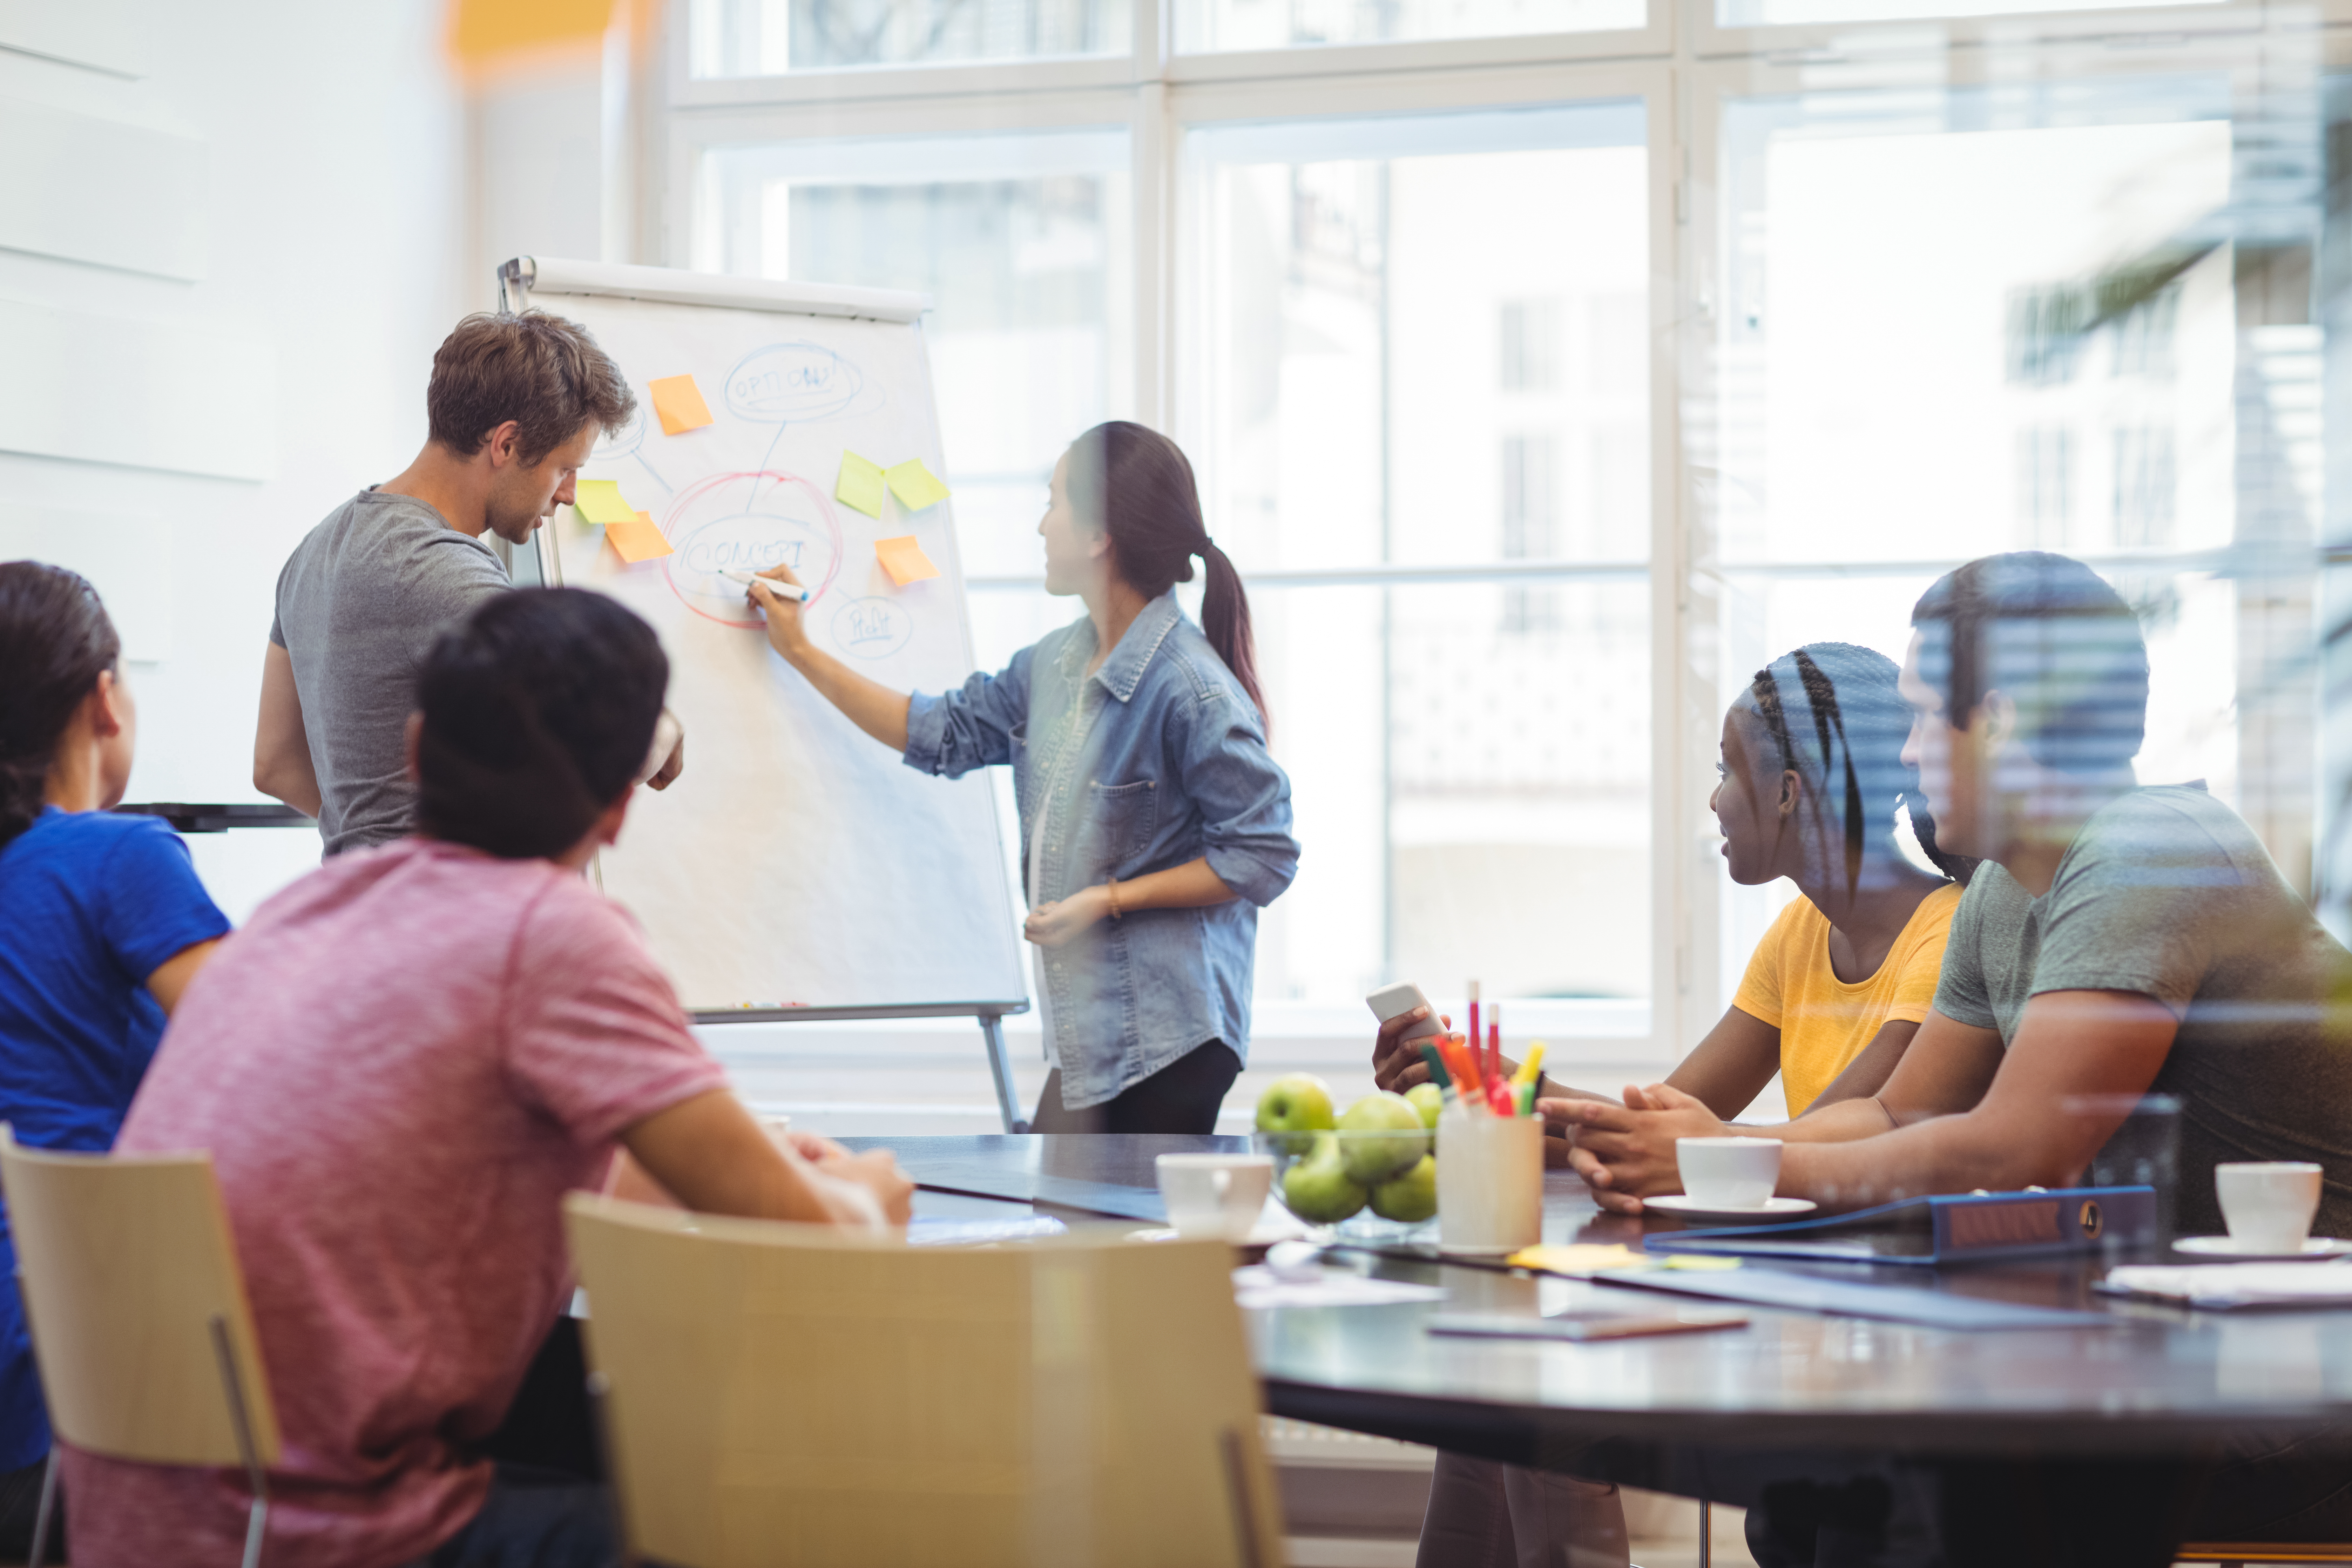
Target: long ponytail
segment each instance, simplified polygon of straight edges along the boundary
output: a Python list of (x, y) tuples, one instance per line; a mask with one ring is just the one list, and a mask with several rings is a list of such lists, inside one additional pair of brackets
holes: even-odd
[(94, 589), (79, 574), (30, 560), (0, 563), (0, 850), (29, 828), (43, 812), (48, 774), (59, 740), (100, 675), (118, 667), (120, 638)]
[(1073, 507), (1084, 523), (1108, 532), (1120, 577), (1149, 601), (1193, 577), (1192, 557), (1200, 557), (1206, 570), (1201, 623), (1207, 639), (1265, 721), (1268, 712), (1256, 671), (1252, 618), (1244, 587), (1229, 557), (1206, 533), (1192, 467), (1174, 441), (1145, 426), (1112, 420), (1081, 435), (1069, 448), (1066, 484)]

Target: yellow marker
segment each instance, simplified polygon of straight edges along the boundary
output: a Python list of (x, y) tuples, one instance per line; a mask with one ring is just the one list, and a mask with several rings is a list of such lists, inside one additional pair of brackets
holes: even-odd
[(1530, 1044), (1527, 1057), (1514, 1076), (1512, 1082), (1515, 1087), (1531, 1084), (1538, 1081), (1546, 1047), (1544, 1042), (1538, 1040)]

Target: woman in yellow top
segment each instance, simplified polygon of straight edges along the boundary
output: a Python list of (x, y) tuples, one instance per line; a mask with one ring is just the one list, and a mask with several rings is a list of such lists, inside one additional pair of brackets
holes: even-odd
[[(1721, 738), (1720, 781), (1712, 797), (1731, 879), (1748, 886), (1790, 878), (1803, 896), (1784, 909), (1756, 950), (1729, 1010), (1665, 1080), (1727, 1120), (1745, 1111), (1779, 1071), (1792, 1118), (1814, 1103), (1876, 1094), (1925, 1019), (1936, 990), (1950, 921), (1972, 863), (1939, 850), (1915, 771), (1901, 760), (1912, 717), (1895, 691), (1898, 667), (1880, 654), (1853, 645), (1819, 642), (1773, 660), (1727, 712)], [(1536, 1562), (1625, 1563), (1623, 1514), (1613, 1485), (1441, 1452), (1434, 1469), (1418, 1561), (1454, 1568), (1503, 1568)], [(1397, 1038), (1426, 1008), (1384, 1025), (1374, 1054), (1377, 1082), (1399, 1090), (1427, 1077), (1425, 1065)], [(1896, 847), (1896, 813), (1906, 806), (1917, 842), (1944, 877), (1918, 869)], [(1601, 1098), (1560, 1087), (1545, 1078), (1541, 1098)]]
[[(1817, 643), (1791, 651), (1760, 670), (1724, 718), (1718, 784), (1711, 798), (1731, 879), (1751, 887), (1788, 877), (1803, 895), (1785, 908), (1756, 949), (1728, 1011), (1665, 1080), (1727, 1120), (1742, 1113), (1779, 1072), (1791, 1118), (1816, 1103), (1874, 1095), (1892, 1072), (1932, 1004), (1951, 916), (1972, 863), (1939, 850), (1915, 772), (1901, 760), (1912, 717), (1895, 691), (1897, 667), (1882, 654), (1850, 644)], [(1381, 1026), (1373, 1058), (1379, 1086), (1400, 1090), (1429, 1076), (1417, 1053), (1397, 1040), (1426, 1010), (1419, 1008)], [(1896, 812), (1907, 807), (1915, 837), (1942, 877), (1915, 867), (1896, 847)], [(1600, 1098), (1544, 1077), (1538, 1098)]]

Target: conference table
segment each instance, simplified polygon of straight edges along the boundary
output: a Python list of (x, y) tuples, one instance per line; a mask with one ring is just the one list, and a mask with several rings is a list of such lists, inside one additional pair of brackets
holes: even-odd
[[(1344, 1248), (1325, 1254), (1328, 1265), (1443, 1289), (1444, 1299), (1372, 1306), (1280, 1306), (1244, 1313), (1270, 1413), (1516, 1463), (1753, 1507), (1768, 1488), (1798, 1480), (1832, 1488), (1892, 1473), (1896, 1460), (1939, 1478), (1938, 1515), (2009, 1562), (2161, 1561), (2147, 1541), (2178, 1539), (2178, 1516), (2224, 1445), (2256, 1434), (2279, 1442), (2352, 1426), (2352, 1310), (2215, 1313), (2100, 1296), (2090, 1288), (2115, 1263), (2168, 1260), (2148, 1252), (1931, 1268), (1871, 1264), (1748, 1264), (1796, 1274), (1879, 1283), (2095, 1317), (2078, 1325), (1961, 1331), (1868, 1318), (1749, 1307), (1743, 1329), (1585, 1342), (1444, 1337), (1426, 1331), (1433, 1312), (1550, 1313), (1600, 1306), (1644, 1312), (1722, 1304), (1598, 1280), (1546, 1278), (1487, 1264)], [(1088, 1134), (845, 1139), (853, 1147), (889, 1147), (919, 1185), (918, 1215), (1044, 1214), (1078, 1228), (1160, 1223), (1153, 1160), (1163, 1152), (1247, 1150), (1244, 1138)], [(1544, 1240), (1629, 1243), (1680, 1222), (1601, 1214), (1572, 1173), (1547, 1173)]]

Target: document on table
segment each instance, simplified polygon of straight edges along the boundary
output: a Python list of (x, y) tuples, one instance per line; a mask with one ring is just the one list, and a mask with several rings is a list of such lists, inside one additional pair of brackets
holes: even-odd
[(1444, 1300), (1445, 1290), (1436, 1287), (1373, 1278), (1345, 1270), (1327, 1269), (1311, 1279), (1284, 1279), (1262, 1264), (1234, 1269), (1234, 1276), (1237, 1305), (1244, 1308), (1367, 1306)]
[(2147, 1297), (2221, 1310), (2239, 1307), (2301, 1305), (2314, 1307), (2352, 1306), (2352, 1266), (2287, 1262), (2176, 1266), (2124, 1266), (2114, 1268), (2095, 1289), (2105, 1294)]

